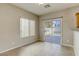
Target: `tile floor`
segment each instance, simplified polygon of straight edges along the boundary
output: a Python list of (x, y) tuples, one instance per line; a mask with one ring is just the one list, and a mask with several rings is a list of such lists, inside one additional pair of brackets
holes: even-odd
[(0, 54), (2, 56), (74, 56), (74, 52), (72, 48), (58, 45), (59, 44), (54, 44), (47, 42), (36, 42), (36, 43), (26, 46), (25, 46), (18, 48), (15, 49), (4, 53)]

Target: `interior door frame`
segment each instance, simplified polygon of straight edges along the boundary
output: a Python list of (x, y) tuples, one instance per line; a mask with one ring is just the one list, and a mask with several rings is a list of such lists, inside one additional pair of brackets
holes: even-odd
[(47, 21), (51, 20), (51, 21), (55, 19), (60, 18), (62, 18), (61, 21), (61, 36), (60, 45), (62, 45), (63, 40), (63, 17), (57, 17), (57, 18), (53, 18), (47, 19), (43, 19), (42, 24), (43, 22), (43, 27), (42, 25), (43, 31), (43, 42), (45, 39), (45, 33), (44, 26), (44, 22)]

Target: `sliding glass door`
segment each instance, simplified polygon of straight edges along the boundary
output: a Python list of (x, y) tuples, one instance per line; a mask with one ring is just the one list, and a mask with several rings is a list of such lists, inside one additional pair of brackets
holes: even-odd
[(43, 21), (44, 25), (43, 27), (44, 29), (44, 41), (53, 43), (60, 44), (62, 39), (62, 18), (57, 18), (55, 19), (45, 20)]

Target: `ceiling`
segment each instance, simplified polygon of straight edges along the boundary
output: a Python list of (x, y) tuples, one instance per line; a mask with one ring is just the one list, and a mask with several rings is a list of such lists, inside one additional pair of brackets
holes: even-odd
[[(42, 15), (49, 13), (58, 11), (62, 10), (76, 6), (78, 6), (79, 4), (75, 3), (46, 3), (40, 5), (37, 3), (13, 3), (13, 5), (18, 6), (18, 7), (30, 12), (34, 14), (39, 16)], [(45, 6), (48, 4), (50, 5), (50, 7), (46, 6), (49, 8), (45, 8)]]

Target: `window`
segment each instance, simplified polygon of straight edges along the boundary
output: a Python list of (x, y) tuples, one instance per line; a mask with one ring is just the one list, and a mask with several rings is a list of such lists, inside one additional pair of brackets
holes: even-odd
[(20, 33), (21, 37), (22, 38), (30, 36), (29, 35), (29, 20), (27, 19), (21, 18), (20, 21), (20, 29), (21, 33), (20, 31), (21, 35)]
[(30, 36), (35, 36), (35, 21), (34, 20), (30, 20)]
[(35, 20), (31, 20), (23, 18), (21, 18), (20, 21), (20, 36), (21, 38), (25, 38), (31, 36), (35, 36)]

